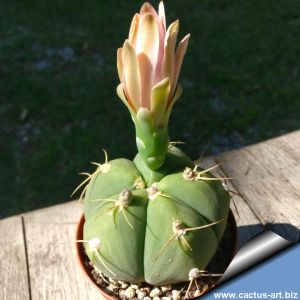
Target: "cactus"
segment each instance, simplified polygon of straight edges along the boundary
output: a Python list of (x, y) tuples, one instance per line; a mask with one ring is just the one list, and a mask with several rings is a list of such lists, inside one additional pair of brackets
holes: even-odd
[[(133, 161), (122, 158), (109, 161), (106, 152), (104, 164), (93, 163), (98, 166), (93, 174), (85, 174), (88, 178), (82, 183), (88, 183), (83, 190), (85, 222), (83, 236), (83, 243), (87, 254), (96, 269), (113, 279), (131, 282), (145, 282), (155, 285), (169, 284), (191, 280), (191, 269), (203, 272), (214, 255), (225, 230), (228, 215), (230, 198), (228, 192), (223, 188), (221, 179), (213, 176), (209, 171), (217, 166), (204, 170), (200, 168), (186, 154), (169, 142), (168, 125), (171, 108), (181, 93), (181, 89), (177, 82), (180, 68), (187, 46), (189, 34), (180, 43), (175, 52), (175, 46), (179, 25), (178, 21), (173, 22), (166, 30), (164, 8), (161, 1), (158, 14), (150, 4), (145, 3), (132, 22), (129, 38), (118, 51), (118, 70), (121, 83), (116, 91), (130, 111), (136, 130), (136, 140), (138, 152)], [(155, 50), (156, 56), (152, 58)]]

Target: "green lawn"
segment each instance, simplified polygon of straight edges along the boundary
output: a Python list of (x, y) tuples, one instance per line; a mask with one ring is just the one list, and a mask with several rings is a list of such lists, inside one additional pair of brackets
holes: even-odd
[[(110, 158), (123, 157), (131, 158), (135, 155), (134, 130), (128, 111), (114, 93), (118, 82), (115, 64), (117, 47), (121, 46), (128, 33), (129, 25), (132, 17), (142, 3), (141, 1), (61, 0), (0, 1), (0, 206), (0, 218), (9, 215), (69, 200), (70, 193), (81, 179), (76, 173), (91, 170), (90, 161), (103, 161), (102, 147), (108, 150)], [(211, 154), (270, 138), (300, 128), (300, 0), (245, 0), (241, 1), (217, 0), (168, 1), (166, 3), (168, 22), (181, 18), (181, 36), (190, 31), (191, 40), (180, 80), (184, 88), (184, 93), (174, 109), (170, 126), (171, 139), (188, 142), (184, 148), (193, 158), (197, 157), (208, 142), (212, 139)]]

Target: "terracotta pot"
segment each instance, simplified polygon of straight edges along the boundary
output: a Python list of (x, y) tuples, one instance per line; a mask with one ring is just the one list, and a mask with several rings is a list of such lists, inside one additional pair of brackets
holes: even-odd
[[(91, 283), (91, 284), (105, 299), (110, 300), (116, 300), (119, 298), (110, 295), (99, 286), (91, 275), (90, 273), (91, 269), (86, 263), (84, 249), (82, 243), (75, 242), (76, 254), (79, 265), (87, 281)], [(230, 209), (228, 219), (231, 224), (232, 232), (232, 239), (231, 244), (232, 242), (231, 249), (232, 249), (230, 262), (232, 260), (236, 252), (237, 248), (237, 225), (233, 214)], [(76, 240), (83, 240), (83, 228), (85, 220), (83, 215), (82, 215), (76, 229)], [(203, 291), (201, 295), (209, 291), (212, 287), (204, 291)], [(193, 298), (195, 299), (199, 297)]]

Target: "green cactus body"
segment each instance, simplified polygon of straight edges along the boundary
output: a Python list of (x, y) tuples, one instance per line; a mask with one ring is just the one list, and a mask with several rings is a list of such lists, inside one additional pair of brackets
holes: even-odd
[(134, 159), (134, 163), (146, 182), (147, 186), (151, 186), (155, 182), (157, 182), (167, 175), (186, 167), (193, 167), (194, 165), (193, 161), (182, 151), (176, 147), (172, 146), (167, 151), (165, 160), (163, 165), (157, 170), (153, 170), (148, 167), (142, 158), (138, 153)]
[(166, 284), (187, 281), (189, 271), (196, 266), (201, 269), (205, 268), (217, 249), (218, 241), (212, 228), (189, 233), (181, 237), (175, 237), (172, 228), (173, 222), (180, 219), (187, 228), (192, 228), (208, 224), (208, 222), (198, 213), (189, 207), (183, 202), (171, 197), (158, 196), (149, 202), (147, 213), (147, 227), (145, 241), (145, 253), (144, 257), (145, 279), (149, 284)]
[[(88, 185), (85, 200), (85, 212), (84, 241), (90, 241), (96, 238), (101, 242), (96, 250), (89, 243), (85, 243), (85, 249), (94, 266), (107, 276), (115, 279), (133, 282), (145, 281), (151, 284), (166, 284), (187, 281), (189, 271), (196, 267), (204, 270), (216, 251), (225, 229), (229, 207), (229, 197), (219, 181), (211, 181), (206, 179), (213, 178), (209, 173), (203, 173), (201, 178), (185, 178), (185, 166), (192, 166), (192, 162), (182, 151), (172, 146), (167, 153), (165, 163), (159, 170), (151, 171), (137, 156), (133, 162), (123, 159), (119, 159), (108, 162), (111, 167), (107, 172), (100, 172), (94, 176)], [(143, 178), (148, 185), (144, 186), (135, 184), (138, 178)], [(124, 204), (122, 194), (130, 194), (132, 199)], [(210, 226), (214, 221), (219, 223)]]
[(212, 227), (219, 241), (221, 240), (225, 229), (224, 224), (226, 225), (229, 206), (230, 198), (227, 192), (225, 191), (220, 182), (216, 181), (195, 180), (188, 180), (184, 179), (181, 172), (164, 177), (157, 185), (158, 189), (176, 199), (179, 199), (188, 205), (197, 212), (210, 223), (219, 220), (223, 220), (225, 221)]
[[(147, 213), (147, 194), (145, 190), (137, 190), (133, 192), (131, 201), (127, 208), (123, 208), (123, 211), (116, 206), (116, 202), (112, 201), (105, 201), (94, 208), (94, 212), (90, 215), (84, 226), (84, 240), (90, 240), (97, 237), (100, 241), (100, 247), (98, 252), (92, 251), (91, 247), (87, 244), (86, 249), (88, 255), (96, 268), (100, 270), (109, 277), (121, 280), (133, 282), (138, 282), (143, 281), (144, 277), (143, 264), (144, 242)], [(119, 194), (109, 198), (112, 200), (118, 201)], [(100, 255), (102, 262), (98, 257)]]
[(136, 168), (133, 162), (127, 159), (119, 158), (108, 162), (99, 166), (96, 171), (93, 175), (91, 180), (88, 185), (85, 196), (85, 202), (84, 209), (85, 217), (87, 218), (89, 214), (93, 212), (95, 207), (100, 203), (99, 199), (103, 199), (119, 193), (126, 188), (130, 190), (133, 190), (140, 187), (144, 188), (144, 183), (141, 176), (139, 172)]

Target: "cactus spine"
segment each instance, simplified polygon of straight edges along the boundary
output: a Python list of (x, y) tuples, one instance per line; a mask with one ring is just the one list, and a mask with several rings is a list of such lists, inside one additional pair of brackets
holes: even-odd
[[(181, 88), (177, 84), (178, 74), (187, 45), (189, 34), (181, 41), (175, 53), (175, 46), (179, 25), (177, 20), (166, 29), (163, 5), (161, 1), (158, 15), (150, 3), (145, 3), (133, 21), (128, 39), (118, 51), (118, 69), (121, 82), (117, 89), (117, 93), (130, 111), (136, 130), (136, 141), (138, 152), (133, 161), (122, 158), (109, 161), (107, 155), (104, 164), (95, 163), (98, 169), (92, 174), (87, 174), (86, 185), (83, 190), (85, 222), (83, 243), (87, 254), (95, 267), (107, 276), (119, 280), (133, 282), (145, 281), (150, 284), (168, 284), (191, 280), (200, 274), (200, 270), (204, 270), (214, 255), (225, 230), (229, 208), (229, 195), (223, 187), (220, 179), (212, 176), (209, 172), (213, 167), (203, 171), (184, 153), (169, 142), (168, 123), (171, 108), (181, 93)], [(154, 51), (158, 51), (157, 57), (150, 57)], [(153, 64), (153, 68), (148, 68), (147, 63)], [(147, 52), (156, 43), (157, 47)], [(146, 43), (149, 37), (151, 44)], [(155, 82), (151, 82), (152, 78), (156, 78)], [(148, 75), (154, 69), (155, 73)]]

